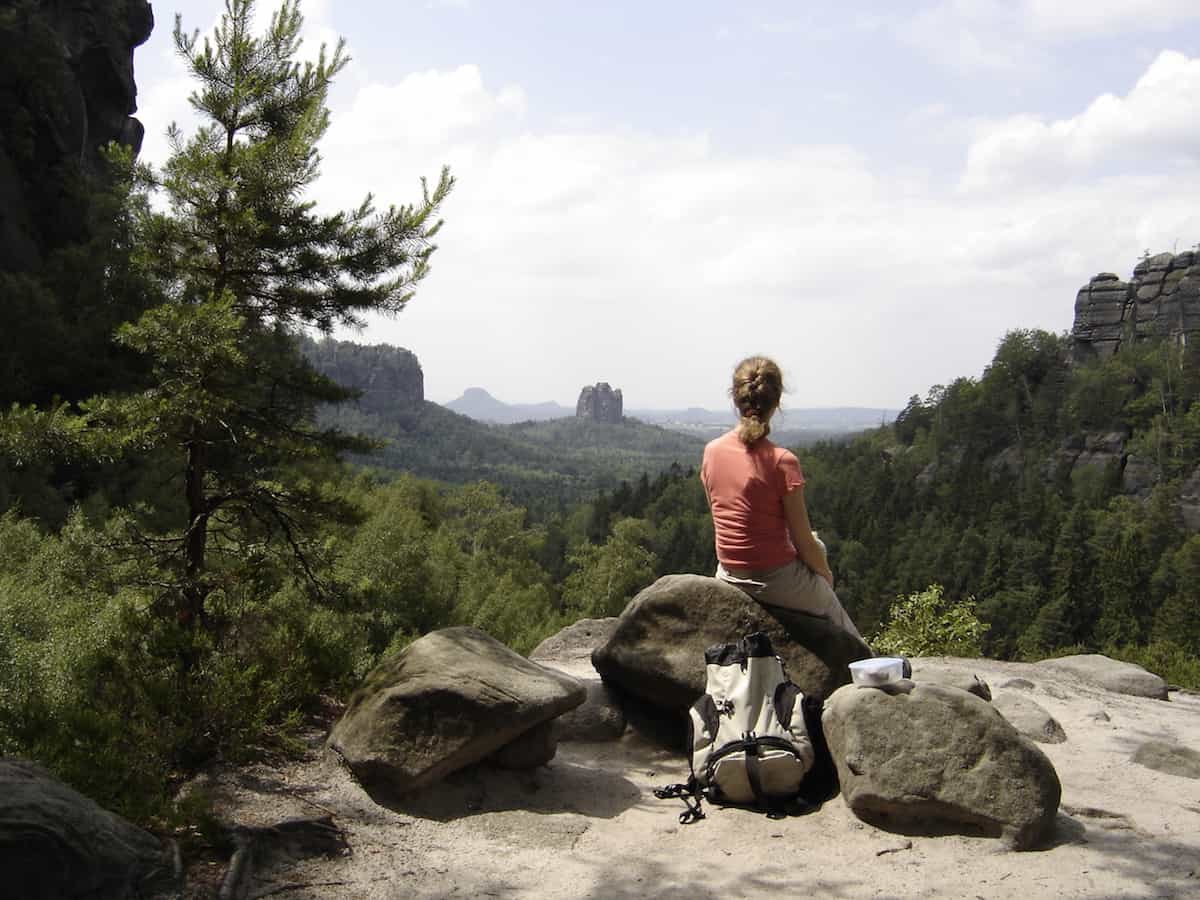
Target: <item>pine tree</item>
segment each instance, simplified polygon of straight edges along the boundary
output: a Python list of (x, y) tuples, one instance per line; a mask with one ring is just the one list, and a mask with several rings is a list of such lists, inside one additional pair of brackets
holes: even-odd
[(254, 0), (230, 0), (212, 38), (186, 33), (177, 16), (174, 43), (199, 85), (188, 99), (204, 121), (188, 139), (174, 124), (169, 131), (172, 153), (156, 185), (162, 202), (141, 206), (138, 261), (161, 295), (161, 302), (119, 331), (118, 342), (146, 357), (153, 373), (144, 391), (98, 399), (87, 409), (98, 432), (108, 436), (110, 452), (155, 451), (174, 459), (180, 521), (172, 534), (145, 539), (173, 574), (175, 613), (187, 626), (207, 621), (206, 600), (217, 585), (213, 571), (227, 565), (250, 571), (262, 557), (283, 552), (316, 585), (310, 537), (313, 523), (344, 512), (335, 498), (325, 497), (306, 471), (348, 449), (366, 449), (362, 441), (313, 425), (316, 405), (346, 399), (350, 394), (314, 371), (297, 350), (296, 335), (304, 327), (328, 332), (336, 325), (358, 325), (367, 312), (399, 313), (427, 272), (439, 206), (453, 185), (447, 170), (417, 204), (376, 211), (371, 196), (350, 212), (320, 213), (304, 193), (319, 175), (317, 144), (329, 124), (326, 96), (332, 80), (347, 62), (343, 44), (309, 62), (298, 62), (302, 21), (297, 0), (285, 0), (262, 35), (252, 34)]

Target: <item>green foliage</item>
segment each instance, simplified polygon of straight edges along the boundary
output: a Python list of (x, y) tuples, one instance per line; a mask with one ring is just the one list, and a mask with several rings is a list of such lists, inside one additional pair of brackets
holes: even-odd
[[(0, 522), (0, 751), (32, 756), (103, 804), (140, 820), (162, 811), (171, 774), (217, 754), (237, 761), (264, 744), (284, 745), (300, 711), (319, 691), (345, 687), (367, 652), (355, 623), (317, 605), (293, 584), (271, 592), (266, 578), (256, 584), (243, 579), (212, 597), (213, 618), (221, 623), (219, 637), (195, 631), (162, 616), (155, 583), (162, 576), (149, 553), (130, 555), (124, 533), (130, 523), (119, 516), (98, 529), (76, 514), (58, 536), (45, 534), (31, 522), (8, 513)], [(193, 655), (199, 663), (184, 673), (176, 664), (181, 651)]]
[(924, 400), (913, 397), (894, 425), (841, 444), (822, 444), (801, 453), (815, 523), (830, 546), (840, 597), (864, 633), (878, 630), (887, 615), (886, 598), (909, 594), (931, 583), (945, 585), (950, 596), (977, 596), (976, 615), (989, 628), (981, 641), (984, 653), (1004, 658), (1038, 658), (1063, 647), (1144, 647), (1151, 641), (1172, 640), (1187, 653), (1197, 653), (1189, 540), (1177, 512), (1182, 479), (1200, 469), (1200, 360), (1195, 349), (1152, 339), (1124, 345), (1114, 357), (1068, 365), (1063, 339), (1040, 332), (1021, 331), (1007, 335), (983, 376), (933, 388)]
[[(395, 576), (363, 566), (358, 585), (341, 582), (333, 557), (346, 546), (358, 512), (345, 495), (335, 457), (371, 444), (316, 425), (315, 409), (349, 395), (311, 368), (297, 350), (294, 330), (359, 324), (364, 313), (401, 311), (428, 269), (438, 209), (453, 184), (447, 173), (413, 205), (376, 210), (369, 199), (348, 213), (319, 214), (304, 194), (318, 174), (317, 143), (329, 123), (325, 102), (331, 80), (345, 62), (341, 47), (311, 63), (296, 61), (301, 23), (297, 3), (284, 2), (262, 35), (252, 35), (253, 2), (230, 0), (213, 37), (202, 41), (176, 25), (175, 44), (197, 82), (191, 101), (203, 122), (189, 139), (172, 127), (172, 155), (159, 177), (115, 153), (115, 187), (90, 205), (113, 221), (89, 244), (70, 244), (61, 253), (67, 278), (2, 282), (27, 293), (29, 322), (48, 312), (54, 334), (64, 310), (78, 310), (82, 340), (55, 348), (52, 357), (73, 365), (64, 382), (117, 358), (125, 363), (109, 378), (87, 376), (80, 392), (60, 399), (29, 387), (28, 369), (11, 368), (12, 407), (0, 419), (0, 499), (8, 507), (34, 499), (44, 522), (82, 498), (59, 534), (44, 532), (12, 514), (2, 520), (4, 567), (0, 579), (0, 748), (31, 754), (98, 798), (140, 817), (159, 804), (171, 773), (213, 757), (242, 758), (263, 742), (279, 742), (319, 691), (342, 687), (374, 661), (380, 648), (379, 619), (394, 632), (442, 624), (442, 608), (363, 613), (376, 583)], [(60, 491), (57, 508), (27, 489), (40, 481)], [(44, 354), (42, 335), (17, 330)], [(97, 352), (75, 364), (73, 347)], [(447, 535), (440, 545), (462, 552)], [(402, 601), (417, 592), (404, 583)]]
[(974, 613), (974, 598), (955, 601), (945, 597), (942, 585), (932, 584), (924, 591), (901, 598), (892, 606), (888, 623), (869, 643), (881, 655), (924, 656), (947, 655), (951, 656), (976, 657), (981, 655), (982, 638), (987, 629)]
[(585, 542), (569, 558), (575, 569), (566, 579), (563, 586), (563, 605), (575, 618), (612, 616), (619, 614), (633, 595), (653, 581), (657, 559), (649, 548), (652, 538), (651, 529), (644, 520), (626, 518), (616, 522), (609, 537), (601, 546)]
[[(470, 419), (429, 401), (412, 408), (394, 403), (391, 409), (379, 410), (376, 404), (346, 404), (321, 410), (320, 421), (327, 426), (362, 433), (380, 441), (383, 447), (366, 462), (377, 467), (453, 483), (471, 483), (482, 479), (500, 486), (509, 496), (540, 516), (592, 497), (597, 489), (612, 490), (623, 480), (633, 481), (643, 473), (658, 474), (673, 466), (697, 463), (704, 445), (698, 439), (630, 419), (619, 424), (601, 424), (573, 418), (509, 425), (490, 425)], [(340, 355), (338, 369), (346, 368)]]

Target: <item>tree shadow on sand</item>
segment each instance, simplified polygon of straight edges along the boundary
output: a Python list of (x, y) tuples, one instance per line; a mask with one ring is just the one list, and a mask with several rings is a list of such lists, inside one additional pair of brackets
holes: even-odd
[(653, 897), (659, 900), (722, 900), (733, 897), (805, 896), (827, 898), (859, 898), (873, 893), (869, 884), (840, 873), (816, 874), (817, 863), (796, 864), (794, 853), (776, 864), (758, 867), (752, 871), (735, 864), (718, 865), (715, 859), (700, 859), (683, 874), (678, 866), (670, 866), (649, 855), (638, 858), (623, 857), (620, 861), (597, 865), (599, 877), (595, 887), (583, 897), (587, 900), (632, 900)]
[(382, 786), (363, 787), (376, 803), (398, 813), (444, 822), (495, 812), (514, 811), (549, 815), (571, 813), (591, 818), (613, 819), (645, 797), (637, 785), (617, 773), (556, 758), (550, 764), (531, 770), (508, 770), (482, 763), (453, 773), (437, 784), (400, 796)]
[[(1151, 834), (1141, 829), (1126, 815), (1105, 810), (1088, 808), (1072, 808), (1070, 813), (1059, 811), (1055, 837), (1043, 850), (1050, 852), (1067, 844), (1086, 844), (1103, 859), (1102, 868), (1136, 882), (1154, 886), (1156, 897), (1200, 897), (1200, 858), (1197, 854), (1195, 842), (1187, 842), (1162, 835)], [(1128, 892), (1114, 893), (1110, 897), (1128, 897)], [(1199, 814), (1192, 833), (1200, 829)]]

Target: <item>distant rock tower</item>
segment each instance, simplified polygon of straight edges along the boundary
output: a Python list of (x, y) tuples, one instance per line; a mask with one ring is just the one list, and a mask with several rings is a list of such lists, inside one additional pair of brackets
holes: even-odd
[(593, 386), (584, 386), (577, 401), (576, 417), (605, 423), (618, 424), (623, 421), (623, 401), (621, 389), (614, 390), (607, 382), (600, 382)]
[(1071, 334), (1073, 359), (1078, 363), (1092, 357), (1109, 358), (1123, 345), (1149, 337), (1164, 337), (1183, 345), (1200, 330), (1200, 255), (1191, 250), (1179, 254), (1163, 253), (1142, 259), (1134, 269), (1132, 279), (1127, 283), (1112, 273), (1100, 273), (1080, 290), (1076, 299), (1074, 323)]

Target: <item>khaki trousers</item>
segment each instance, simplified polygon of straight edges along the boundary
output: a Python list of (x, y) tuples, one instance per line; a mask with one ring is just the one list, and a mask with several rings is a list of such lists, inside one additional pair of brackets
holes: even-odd
[(718, 563), (716, 577), (741, 589), (762, 604), (796, 610), (828, 620), (861, 639), (860, 633), (842, 606), (834, 590), (825, 579), (817, 575), (798, 558), (775, 569), (758, 571), (736, 570), (731, 572)]

